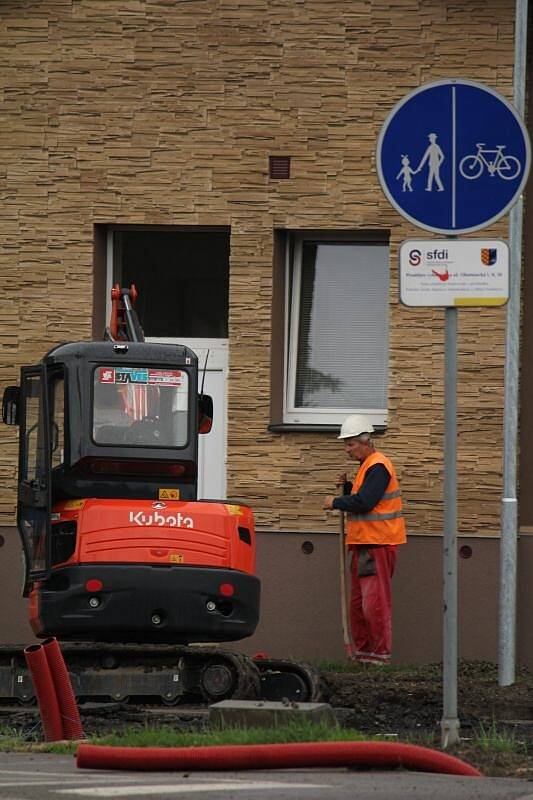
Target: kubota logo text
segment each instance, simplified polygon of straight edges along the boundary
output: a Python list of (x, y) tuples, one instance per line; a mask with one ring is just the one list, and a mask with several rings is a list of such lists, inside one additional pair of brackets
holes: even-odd
[(161, 514), (156, 511), (155, 513), (145, 514), (139, 511), (135, 513), (131, 511), (129, 513), (129, 521), (140, 526), (155, 526), (182, 527), (193, 528), (193, 519), (178, 512), (175, 514)]

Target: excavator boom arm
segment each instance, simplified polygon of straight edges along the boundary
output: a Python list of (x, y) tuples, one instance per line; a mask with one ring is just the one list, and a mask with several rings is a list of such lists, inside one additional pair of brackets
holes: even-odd
[(118, 341), (145, 342), (144, 332), (141, 326), (134, 306), (138, 293), (134, 284), (129, 289), (122, 288), (117, 283), (111, 291), (111, 298), (112, 302), (109, 328), (106, 328), (104, 338), (107, 340)]

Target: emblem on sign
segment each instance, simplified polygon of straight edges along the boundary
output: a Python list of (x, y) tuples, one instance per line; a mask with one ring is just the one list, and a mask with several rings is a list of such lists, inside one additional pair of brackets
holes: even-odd
[(497, 260), (497, 249), (493, 248), (481, 248), (481, 258), (482, 264), (487, 266), (491, 266), (495, 264)]

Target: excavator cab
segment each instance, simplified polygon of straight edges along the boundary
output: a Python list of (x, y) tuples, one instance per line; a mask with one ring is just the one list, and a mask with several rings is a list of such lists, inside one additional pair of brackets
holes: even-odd
[(110, 335), (102, 342), (74, 342), (53, 348), (38, 365), (22, 368), (20, 386), (5, 389), (2, 412), (3, 423), (19, 426), (18, 524), (25, 562), (24, 595), (30, 597), (30, 621), (36, 635), (83, 641), (188, 643), (237, 640), (253, 634), (259, 618), (259, 582), (255, 575), (255, 535), (252, 511), (245, 505), (222, 501), (197, 500), (198, 435), (210, 431), (214, 412), (211, 398), (198, 391), (198, 359), (193, 351), (182, 345), (146, 343), (133, 311), (134, 337)]

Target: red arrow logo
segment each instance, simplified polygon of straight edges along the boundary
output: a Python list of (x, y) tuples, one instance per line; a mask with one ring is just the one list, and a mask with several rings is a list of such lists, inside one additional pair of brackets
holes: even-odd
[(440, 281), (447, 281), (449, 277), (449, 273), (447, 268), (444, 273), (440, 273), (434, 270), (432, 270), (432, 272), (435, 276), (439, 278)]

